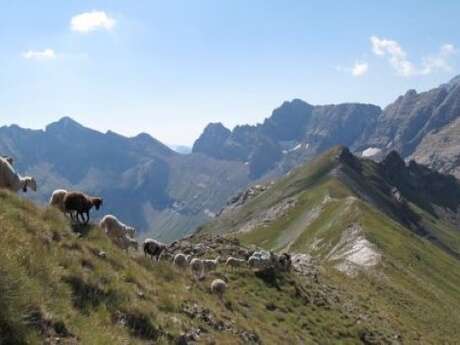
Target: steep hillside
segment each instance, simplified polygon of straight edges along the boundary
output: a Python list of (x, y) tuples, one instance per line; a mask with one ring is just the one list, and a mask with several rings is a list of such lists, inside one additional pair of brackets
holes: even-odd
[(34, 199), (43, 203), (48, 200), (53, 190), (61, 188), (82, 190), (89, 193), (103, 196), (105, 200), (103, 212), (116, 214), (126, 222), (135, 225), (141, 233), (152, 234), (164, 240), (173, 240), (185, 235), (204, 222), (225, 203), (227, 199), (236, 189), (244, 187), (249, 183), (248, 169), (243, 163), (221, 161), (202, 155), (179, 155), (147, 134), (141, 134), (132, 138), (128, 138), (109, 131), (104, 134), (87, 128), (68, 118), (64, 118), (50, 125), (44, 131), (23, 129), (17, 126), (0, 127), (0, 153), (14, 157), (17, 170), (33, 176), (38, 180), (39, 192), (30, 196)]
[(238, 238), (247, 244), (254, 244), (277, 251), (288, 251), (307, 261), (319, 262), (325, 275), (351, 292), (368, 298), (370, 303), (400, 322), (407, 329), (429, 330), (430, 336), (423, 336), (419, 343), (440, 343), (443, 336), (450, 334), (452, 343), (460, 323), (460, 319), (454, 311), (460, 305), (460, 182), (451, 176), (443, 175), (412, 162), (407, 166), (397, 153), (393, 152), (380, 163), (355, 157), (345, 148), (339, 147), (329, 151), (309, 164), (294, 170), (278, 182), (255, 186), (234, 198), (214, 221), (200, 229), (200, 233), (221, 233)]
[[(312, 265), (300, 272), (253, 271), (246, 268), (230, 271), (219, 265), (217, 272), (209, 273), (204, 280), (196, 281), (189, 272), (174, 268), (170, 262), (153, 263), (139, 253), (127, 253), (114, 247), (98, 227), (71, 227), (65, 217), (56, 210), (38, 207), (8, 192), (0, 191), (0, 345), (40, 344), (269, 344), (297, 343), (308, 344), (391, 344), (416, 343), (422, 336), (429, 344), (443, 338), (450, 343), (451, 334), (447, 332), (444, 337), (415, 327), (410, 329), (374, 304), (356, 294), (351, 294)], [(194, 237), (174, 244), (175, 249), (198, 256), (236, 255), (247, 250), (236, 242), (217, 237)], [(227, 280), (228, 289), (221, 300), (209, 291), (210, 282), (217, 277)], [(456, 320), (454, 315), (442, 329), (446, 329)]]

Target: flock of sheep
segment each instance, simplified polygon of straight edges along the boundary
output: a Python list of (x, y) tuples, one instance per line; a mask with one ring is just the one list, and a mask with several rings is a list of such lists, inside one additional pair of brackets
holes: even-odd
[[(154, 239), (149, 238), (144, 240), (143, 247), (144, 255), (159, 261), (164, 257), (170, 257), (174, 265), (181, 269), (189, 267), (194, 277), (202, 280), (210, 271), (215, 271), (222, 260), (220, 256), (214, 259), (193, 258), (189, 255), (178, 253), (173, 256), (168, 253), (168, 246)], [(57, 208), (65, 214), (70, 216), (71, 220), (78, 223), (87, 224), (90, 218), (90, 211), (93, 207), (98, 211), (103, 204), (103, 199), (99, 197), (93, 197), (81, 192), (60, 189), (53, 192), (49, 201), (49, 205)], [(271, 252), (257, 251), (252, 253), (246, 258), (239, 258), (230, 256), (225, 259), (225, 266), (232, 269), (247, 266), (253, 269), (262, 269), (270, 267), (278, 268), (286, 271), (290, 269), (291, 261), (289, 254), (278, 255)], [(135, 238), (136, 229), (123, 223), (113, 215), (106, 215), (99, 221), (99, 226), (116, 245), (125, 250), (132, 248), (137, 251), (139, 246)], [(9, 157), (0, 157), (0, 187), (16, 192), (22, 189), (26, 193), (28, 188), (37, 191), (37, 183), (33, 177), (23, 177), (18, 174), (13, 167), (14, 160)], [(214, 279), (210, 287), (212, 292), (221, 297), (225, 291), (227, 286), (222, 279)]]

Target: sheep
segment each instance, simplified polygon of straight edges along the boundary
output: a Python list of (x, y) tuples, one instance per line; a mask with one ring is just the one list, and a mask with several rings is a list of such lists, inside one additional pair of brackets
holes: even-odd
[(190, 261), (190, 268), (194, 277), (200, 279), (204, 277), (204, 266), (203, 261), (202, 259), (194, 258)]
[(136, 230), (132, 227), (125, 224), (118, 220), (115, 216), (111, 215), (105, 215), (99, 223), (99, 227), (104, 230), (109, 237), (119, 237), (123, 236), (128, 235), (132, 238), (134, 238)]
[(175, 255), (173, 261), (174, 265), (178, 266), (179, 268), (184, 269), (187, 265), (191, 257), (190, 255), (186, 255), (181, 253), (179, 253)]
[[(64, 198), (64, 207), (65, 213), (69, 213), (72, 220), (76, 220), (78, 222), (80, 216), (85, 225), (90, 221), (89, 213), (90, 209), (94, 206), (97, 211), (101, 207), (103, 203), (103, 199), (99, 197), (92, 197), (85, 194), (81, 192), (67, 192)], [(76, 213), (76, 219), (74, 219), (73, 211), (77, 212)], [(85, 216), (86, 214), (86, 220)]]
[(166, 249), (166, 245), (158, 241), (153, 239), (148, 238), (144, 240), (143, 247), (144, 254), (145, 256), (149, 255), (153, 261), (154, 256), (155, 257), (157, 262), (159, 261), (160, 256)]
[(280, 255), (278, 259), (279, 265), (283, 271), (289, 271), (291, 268), (292, 264), (291, 255), (288, 253), (284, 253)]
[(0, 188), (5, 188), (10, 190), (14, 192), (17, 192), (22, 189), (25, 194), (30, 187), (34, 192), (37, 191), (37, 185), (36, 180), (32, 177), (23, 177), (18, 174), (15, 170), (11, 164), (11, 160), (0, 157)]
[(53, 192), (50, 198), (49, 203), (50, 206), (53, 206), (57, 208), (63, 212), (65, 211), (64, 199), (67, 192), (66, 190), (62, 189), (58, 189)]
[(231, 267), (232, 269), (232, 270), (236, 267), (240, 267), (246, 264), (246, 260), (238, 258), (231, 256), (229, 256), (226, 261), (225, 266), (227, 267)]
[(216, 270), (218, 264), (220, 259), (220, 256), (218, 256), (215, 260), (207, 259), (202, 260), (203, 262), (204, 271), (207, 272), (213, 271)]
[(262, 269), (266, 268), (270, 265), (271, 261), (271, 260), (264, 257), (253, 254), (248, 260), (248, 264), (251, 268)]
[(217, 295), (221, 300), (227, 288), (227, 286), (226, 282), (221, 279), (216, 279), (212, 281), (211, 286), (211, 291), (212, 293)]

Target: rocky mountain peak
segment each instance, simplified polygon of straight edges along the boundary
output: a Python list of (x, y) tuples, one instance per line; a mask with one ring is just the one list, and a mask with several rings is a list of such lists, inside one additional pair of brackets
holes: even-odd
[(386, 169), (395, 171), (400, 170), (406, 167), (406, 165), (404, 161), (397, 151), (392, 150), (387, 156), (386, 156), (382, 162), (382, 164)]
[(63, 117), (57, 121), (50, 124), (46, 127), (46, 131), (62, 130), (75, 129), (80, 129), (84, 128), (83, 126), (76, 121), (70, 117), (66, 116)]
[(222, 155), (221, 149), (225, 142), (231, 135), (231, 131), (225, 127), (222, 123), (218, 122), (219, 123), (212, 123), (208, 124), (203, 132), (199, 138), (195, 142), (192, 149), (192, 152), (197, 153), (203, 153), (215, 158), (224, 158)]

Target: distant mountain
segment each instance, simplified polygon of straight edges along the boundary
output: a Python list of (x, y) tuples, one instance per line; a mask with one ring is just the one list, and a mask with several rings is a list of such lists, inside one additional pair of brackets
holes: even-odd
[[(262, 123), (254, 126), (237, 126), (231, 131), (220, 124), (209, 124), (193, 147), (193, 152), (199, 152), (218, 159), (242, 161), (249, 165), (251, 177), (256, 178), (266, 175), (270, 176), (282, 174), (337, 144), (348, 146), (351, 150), (364, 156), (380, 159), (392, 150), (396, 150), (406, 159), (416, 152), (424, 138), (442, 130), (453, 124), (460, 116), (460, 75), (449, 82), (427, 92), (418, 93), (414, 90), (410, 90), (383, 110), (373, 105), (355, 103), (320, 106), (313, 106), (301, 100), (295, 99), (274, 110), (271, 116)], [(443, 139), (430, 139), (433, 161), (429, 161), (419, 153), (412, 157), (433, 167), (444, 166), (443, 160), (448, 160), (449, 170), (455, 173), (460, 164), (456, 159), (460, 154), (460, 150), (454, 147), (449, 148), (449, 159), (444, 154), (446, 147), (437, 142)]]
[(451, 174), (460, 179), (460, 118), (457, 118), (456, 120), (438, 130), (432, 131), (425, 136), (410, 157), (420, 163), (429, 166), (442, 172)]
[(272, 112), (272, 116), (268, 118), (261, 124), (254, 126), (237, 126), (232, 132), (219, 123), (214, 123), (207, 126), (203, 133), (193, 146), (193, 152), (205, 154), (218, 159), (235, 160), (245, 162), (249, 165), (251, 177), (258, 178), (274, 169), (284, 172), (298, 164), (337, 144), (352, 146), (361, 139), (362, 135), (374, 127), (381, 110), (378, 106), (363, 104), (347, 104), (320, 106), (313, 106), (301, 100), (296, 99), (290, 102), (286, 102)]
[(41, 130), (29, 130), (14, 126), (0, 127), (0, 152), (14, 157), (18, 171), (25, 172), (36, 177), (39, 183), (39, 192), (30, 196), (45, 203), (56, 188), (76, 189), (103, 196), (105, 200), (104, 207), (98, 216), (108, 213), (114, 213), (126, 222), (137, 226), (141, 233), (152, 234), (164, 240), (173, 240), (186, 234), (205, 221), (224, 204), (228, 196), (249, 183), (248, 170), (244, 164), (236, 162), (219, 161), (203, 155), (180, 155), (147, 134), (140, 134), (130, 139), (110, 131), (104, 134), (82, 126), (70, 118), (65, 117)]
[(460, 78), (456, 77), (450, 82), (439, 87), (426, 92), (418, 93), (414, 90), (409, 90), (404, 96), (400, 96), (395, 102), (387, 106), (379, 117), (375, 129), (367, 133), (362, 147), (366, 146), (377, 148), (384, 154), (392, 150), (396, 150), (401, 153), (403, 157), (407, 157), (416, 151), (417, 147), (425, 136), (448, 125), (460, 117)]
[[(455, 333), (460, 323), (459, 316), (451, 317), (454, 310), (460, 306), (460, 182), (451, 176), (444, 175), (413, 162), (406, 164), (394, 150), (379, 163), (356, 157), (345, 147), (336, 147), (305, 165), (293, 170), (289, 174), (275, 182), (256, 185), (236, 196), (217, 218), (201, 228), (199, 234), (223, 234), (248, 246), (255, 245), (279, 252), (290, 252), (293, 257), (308, 264), (319, 263), (323, 275), (333, 277), (350, 296), (368, 296), (368, 300), (374, 307), (402, 319), (396, 322), (408, 330), (410, 324), (415, 327), (436, 329), (432, 335), (444, 336)], [(440, 343), (423, 337), (424, 341), (407, 336), (403, 343)]]

